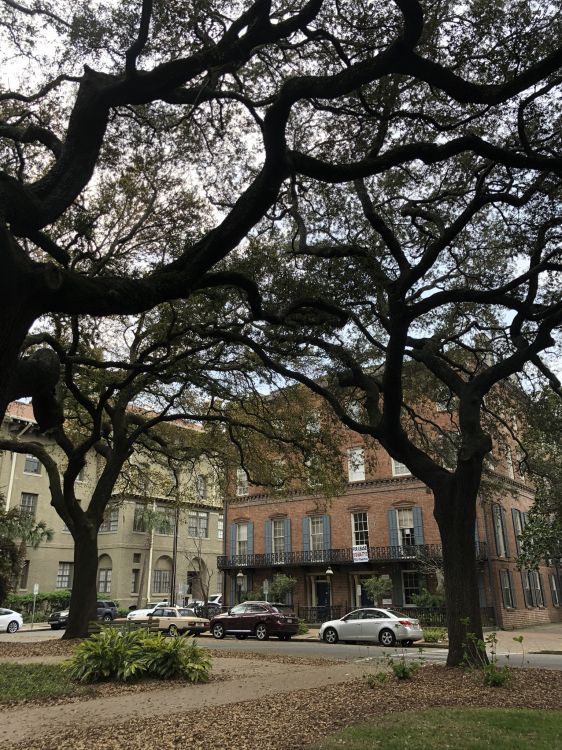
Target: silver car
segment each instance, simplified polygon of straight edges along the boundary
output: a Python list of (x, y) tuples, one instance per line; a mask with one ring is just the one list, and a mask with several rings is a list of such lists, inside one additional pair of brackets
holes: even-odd
[(423, 640), (423, 632), (420, 626), (419, 621), (399, 612), (376, 608), (361, 608), (348, 613), (340, 619), (329, 621), (322, 624), (318, 634), (319, 639), (331, 644), (336, 644), (339, 640), (346, 641), (369, 641), (376, 642), (383, 646), (392, 647), (398, 642), (405, 646), (410, 646), (414, 641)]

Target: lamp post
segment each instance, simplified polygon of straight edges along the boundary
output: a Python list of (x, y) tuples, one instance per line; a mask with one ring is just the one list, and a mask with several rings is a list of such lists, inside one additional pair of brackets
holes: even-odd
[(242, 586), (242, 582), (244, 577), (244, 575), (240, 569), (236, 576), (237, 582), (237, 603), (239, 604), (241, 601)]
[(332, 599), (331, 592), (331, 585), (332, 576), (334, 575), (334, 571), (332, 569), (330, 564), (325, 572), (325, 574), (328, 580), (328, 597), (329, 599), (327, 605), (327, 619), (331, 619), (331, 603)]

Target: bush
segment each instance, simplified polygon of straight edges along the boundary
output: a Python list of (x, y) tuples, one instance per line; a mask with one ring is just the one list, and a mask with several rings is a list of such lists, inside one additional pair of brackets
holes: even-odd
[(507, 666), (503, 667), (498, 666), (495, 662), (482, 666), (482, 676), (484, 685), (490, 687), (502, 687), (510, 680), (511, 676), (510, 670)]
[(298, 620), (298, 629), (297, 634), (299, 635), (303, 635), (309, 632), (309, 629), (304, 619), (300, 618)]
[(431, 593), (426, 589), (422, 589), (421, 593), (419, 594), (412, 595), (412, 602), (416, 607), (425, 608), (442, 608), (445, 604), (444, 594), (440, 593)]
[(436, 643), (447, 639), (447, 629), (445, 628), (436, 627), (432, 628), (423, 628), (424, 640), (427, 643)]
[[(51, 611), (60, 610), (68, 608), (70, 601), (71, 591), (64, 591), (46, 592), (39, 592), (36, 598), (36, 620), (38, 622), (37, 613), (42, 612), (48, 615)], [(6, 600), (6, 606), (19, 612), (23, 612), (31, 613), (33, 608), (33, 594), (11, 594)]]
[(149, 677), (165, 678), (182, 677), (191, 682), (202, 682), (208, 680), (210, 668), (210, 658), (192, 639), (184, 636), (177, 638), (166, 638), (160, 633), (150, 633), (142, 629), (128, 631), (115, 628), (103, 628), (100, 633), (95, 634), (77, 646), (73, 656), (66, 668), (71, 677), (81, 682), (92, 682), (111, 679), (119, 681), (127, 681), (134, 678)]
[(411, 661), (407, 661), (403, 658), (396, 661), (391, 658), (389, 658), (388, 663), (397, 679), (402, 680), (411, 679), (418, 670), (420, 666), (419, 662)]
[(375, 673), (366, 674), (365, 678), (369, 687), (374, 688), (379, 685), (383, 684), (387, 681), (389, 676), (387, 672), (381, 671)]

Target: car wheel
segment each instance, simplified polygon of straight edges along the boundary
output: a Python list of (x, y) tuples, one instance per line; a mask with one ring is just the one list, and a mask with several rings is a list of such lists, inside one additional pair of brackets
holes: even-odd
[(323, 638), (325, 642), (331, 644), (335, 644), (338, 642), (339, 638), (337, 631), (332, 627), (328, 627), (323, 634)]
[(7, 628), (7, 632), (12, 633), (18, 632), (19, 626), (18, 622), (14, 620), (14, 621), (9, 622)]
[(396, 641), (395, 635), (390, 629), (384, 628), (379, 634), (379, 641), (382, 646), (390, 647), (395, 645)]
[(219, 639), (223, 639), (225, 636), (226, 632), (224, 626), (220, 623), (218, 623), (213, 626), (212, 630), (212, 634), (214, 638)]
[(168, 634), (173, 637), (178, 636), (179, 633), (178, 628), (175, 624), (171, 624), (168, 629)]
[(260, 622), (256, 627), (255, 632), (256, 638), (261, 641), (269, 639), (268, 633), (266, 625)]
[(106, 614), (102, 616), (102, 621), (107, 622), (108, 622), (112, 620), (112, 616), (110, 614)]
[(61, 626), (59, 625), (52, 625), (50, 626), (52, 630), (57, 630), (61, 628)]
[(413, 646), (413, 641), (411, 640), (405, 640), (401, 641), (401, 643), (402, 646), (407, 648)]
[(239, 640), (243, 640), (247, 639), (248, 636), (245, 634), (236, 634), (236, 638)]

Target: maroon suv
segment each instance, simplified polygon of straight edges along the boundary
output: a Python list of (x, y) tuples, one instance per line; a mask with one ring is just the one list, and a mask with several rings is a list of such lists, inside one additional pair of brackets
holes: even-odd
[(215, 638), (222, 639), (228, 634), (233, 634), (241, 640), (253, 635), (260, 640), (265, 640), (271, 635), (276, 636), (282, 640), (288, 640), (298, 632), (298, 617), (285, 606), (281, 607), (262, 601), (248, 601), (231, 608), (228, 613), (220, 614), (212, 618), (210, 624), (210, 630)]

